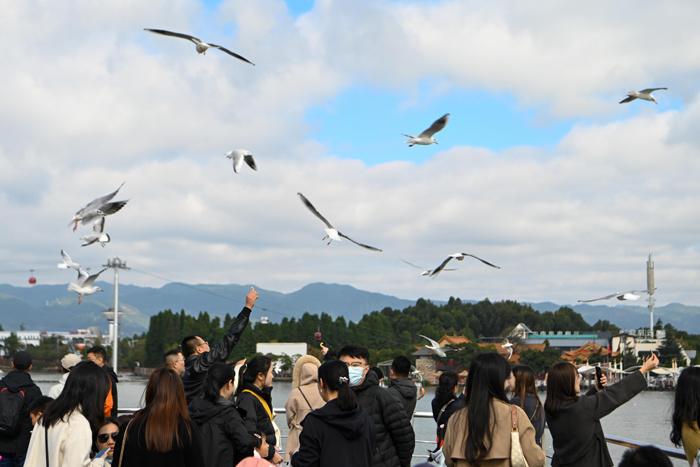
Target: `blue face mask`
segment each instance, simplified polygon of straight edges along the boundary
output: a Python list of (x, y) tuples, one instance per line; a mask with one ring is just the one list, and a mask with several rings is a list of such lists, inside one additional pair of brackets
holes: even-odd
[(349, 379), (349, 386), (354, 387), (360, 385), (363, 379), (364, 375), (364, 367), (348, 367)]

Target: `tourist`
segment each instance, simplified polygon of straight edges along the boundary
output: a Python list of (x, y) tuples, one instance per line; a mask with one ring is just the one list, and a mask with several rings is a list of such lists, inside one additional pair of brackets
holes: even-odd
[(103, 369), (91, 361), (86, 361), (73, 366), (63, 390), (57, 398), (48, 405), (32, 434), (26, 461), (26, 466), (41, 467), (48, 465), (55, 467), (103, 466), (104, 458), (91, 459), (94, 436), (104, 417), (104, 405), (110, 386), (110, 379)]
[(273, 464), (278, 464), (284, 460), (278, 452), (281, 441), (281, 437), (279, 429), (274, 421), (273, 407), (271, 398), (272, 384), (272, 361), (268, 356), (258, 355), (247, 361), (241, 368), (241, 373), (237, 396), (237, 406), (245, 412), (244, 421), (249, 434), (256, 434), (260, 433), (265, 437), (269, 447), (268, 457)]
[(25, 460), (33, 426), (28, 407), (42, 396), (40, 389), (33, 381), (30, 375), (32, 367), (32, 357), (28, 352), (18, 351), (13, 357), (12, 362), (13, 368), (0, 382), (0, 427), (2, 427), (2, 434), (0, 434), (0, 467), (7, 467), (22, 466)]
[(325, 403), (319, 391), (318, 380), (318, 369), (321, 364), (317, 358), (311, 355), (304, 355), (295, 362), (292, 377), (292, 389), (285, 405), (287, 424), (289, 429), (285, 451), (285, 460), (289, 461), (291, 453), (296, 452), (299, 446), (299, 435), (302, 430), (302, 423), (308, 413), (322, 407)]
[(80, 355), (73, 353), (68, 353), (61, 359), (60, 364), (60, 370), (62, 375), (58, 382), (50, 388), (48, 396), (54, 399), (58, 397), (63, 389), (65, 382), (69, 375), (70, 370), (77, 364), (81, 361)]
[(237, 343), (248, 324), (250, 315), (258, 297), (257, 291), (251, 287), (245, 299), (245, 306), (233, 321), (222, 341), (211, 346), (202, 337), (194, 335), (187, 336), (182, 340), (181, 347), (185, 360), (185, 371), (183, 377), (185, 392), (188, 402), (201, 394), (201, 388), (209, 366), (216, 362), (225, 362), (234, 347)]
[(411, 362), (406, 356), (397, 356), (392, 362), (389, 372), (389, 380), (388, 391), (398, 399), (402, 404), (409, 420), (413, 419), (418, 394), (418, 390), (414, 381), (409, 378), (411, 367)]
[(43, 414), (48, 406), (54, 399), (50, 397), (46, 396), (41, 396), (29, 405), (28, 409), (32, 424), (32, 426), (36, 426), (39, 419)]
[[(116, 440), (120, 431), (119, 427), (119, 423), (117, 419), (111, 417), (104, 419), (104, 420), (98, 430), (95, 443), (96, 445), (97, 456), (101, 458), (103, 453), (105, 459), (108, 464), (111, 464), (112, 462)], [(103, 449), (107, 452), (102, 453)]]
[(182, 352), (178, 349), (172, 349), (164, 354), (164, 366), (176, 372), (179, 376), (183, 377), (185, 370), (185, 360)]
[(110, 391), (106, 400), (106, 405), (109, 406), (111, 402), (111, 410), (107, 411), (106, 416), (118, 417), (118, 391), (117, 387), (118, 379), (115, 369), (111, 368), (107, 363), (107, 353), (105, 348), (101, 346), (94, 346), (87, 351), (87, 359), (92, 361), (104, 370), (109, 375), (111, 382), (111, 386)]
[[(231, 365), (218, 362), (210, 366), (203, 384), (203, 392), (201, 397), (193, 399), (189, 406), (192, 422), (197, 426), (205, 465), (213, 467), (231, 467), (245, 458), (253, 455), (254, 449), (261, 447), (261, 438), (249, 433), (246, 429), (242, 418), (231, 399), (235, 392), (234, 369)], [(260, 452), (261, 457), (268, 457), (268, 452)]]
[(647, 385), (644, 375), (658, 366), (658, 358), (653, 353), (639, 369), (615, 384), (585, 395), (579, 395), (581, 378), (575, 366), (567, 361), (554, 364), (547, 376), (547, 393), (544, 407), (547, 423), (553, 442), (553, 466), (563, 465), (575, 467), (607, 467), (613, 465), (606, 443), (600, 420), (643, 390)]
[(465, 405), (465, 399), (464, 394), (458, 394), (458, 375), (452, 371), (444, 371), (439, 377), (434, 399), (431, 402), (433, 417), (437, 424), (437, 431), (436, 435), (437, 441), (437, 447), (440, 448), (444, 441), (444, 436), (449, 419), (454, 413)]
[(442, 449), (446, 465), (460, 467), (481, 465), (482, 466), (505, 467), (511, 465), (511, 432), (517, 431), (522, 454), (530, 467), (543, 467), (545, 462), (544, 451), (535, 443), (535, 431), (526, 414), (520, 407), (510, 404), (506, 396), (506, 385), (512, 371), (506, 359), (497, 353), (484, 353), (475, 357), (469, 368), (465, 393), (465, 407), (455, 412), (449, 419)]
[(128, 467), (192, 467), (205, 466), (196, 428), (191, 423), (181, 378), (172, 370), (160, 367), (154, 371), (149, 378), (145, 392), (145, 407), (136, 413), (133, 419), (121, 429), (115, 446), (113, 465)]
[(366, 348), (354, 346), (346, 346), (339, 351), (339, 360), (348, 366), (350, 385), (357, 397), (358, 403), (367, 413), (371, 417), (375, 436), (375, 446), (372, 462), (372, 466), (409, 466), (411, 461), (415, 445), (415, 437), (413, 428), (400, 402), (386, 390), (379, 387), (377, 375), (369, 370), (369, 353)]
[(337, 467), (371, 467), (374, 445), (371, 419), (365, 411), (359, 407), (355, 396), (349, 385), (348, 367), (338, 360), (326, 362), (318, 368), (319, 389), (322, 397), (326, 404), (321, 408), (310, 412), (302, 423), (304, 427), (299, 439), (299, 450), (292, 455), (291, 462), (292, 467), (330, 466)]
[(673, 465), (671, 461), (665, 453), (659, 448), (649, 445), (651, 446), (643, 446), (625, 451), (618, 467), (672, 467)]
[(542, 438), (545, 427), (545, 419), (543, 406), (538, 396), (535, 384), (535, 374), (531, 367), (524, 365), (517, 365), (511, 369), (515, 379), (513, 391), (513, 396), (510, 401), (513, 404), (517, 405), (525, 411), (536, 432), (535, 438), (538, 445), (542, 447)]
[(695, 460), (700, 450), (700, 367), (687, 367), (680, 373), (676, 385), (672, 423), (671, 440), (677, 447), (682, 443), (689, 465)]

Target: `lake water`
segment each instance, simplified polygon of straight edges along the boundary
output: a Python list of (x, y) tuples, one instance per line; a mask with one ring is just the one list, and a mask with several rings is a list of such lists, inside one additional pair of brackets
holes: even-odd
[[(673, 399), (673, 393), (646, 391), (635, 397), (602, 420), (603, 429), (606, 434), (622, 436), (646, 443), (671, 446), (669, 438)], [(120, 407), (125, 408), (140, 407), (146, 381), (140, 378), (125, 376), (118, 386)], [(427, 449), (434, 447), (435, 431), (435, 422), (431, 419), (415, 418), (414, 423), (416, 439), (430, 442), (416, 444), (415, 454), (425, 454)], [(276, 382), (272, 393), (273, 405), (277, 407), (283, 407), (291, 388), (291, 382)], [(45, 394), (61, 375), (48, 373), (32, 373), (33, 379)], [(418, 401), (416, 410), (430, 412), (434, 388), (428, 388), (425, 397)], [(613, 459), (617, 463), (626, 449), (613, 445), (608, 445)], [(283, 415), (279, 415), (277, 420), (282, 432), (286, 437), (286, 422)], [(551, 457), (551, 437), (545, 432), (545, 444), (548, 453)], [(673, 464), (680, 467), (688, 465), (684, 461), (676, 460)]]

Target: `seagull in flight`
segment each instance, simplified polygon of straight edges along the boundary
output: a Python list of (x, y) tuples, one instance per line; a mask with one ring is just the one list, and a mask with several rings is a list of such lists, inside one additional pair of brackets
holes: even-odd
[(242, 149), (235, 149), (226, 153), (226, 157), (232, 160), (234, 173), (238, 173), (242, 167), (244, 162), (253, 170), (257, 171), (257, 166), (254, 159), (252, 154), (248, 150)]
[(507, 339), (505, 339), (501, 346), (503, 349), (507, 350), (508, 354), (508, 356), (507, 361), (508, 359), (509, 361), (513, 354), (513, 344)]
[(433, 122), (430, 127), (423, 131), (416, 137), (406, 134), (403, 135), (407, 138), (407, 143), (409, 147), (416, 145), (429, 145), (438, 143), (433, 135), (442, 130), (447, 124), (450, 114), (448, 113)]
[(630, 102), (636, 99), (640, 99), (652, 102), (657, 103), (656, 99), (653, 97), (652, 92), (660, 90), (666, 90), (669, 88), (663, 87), (656, 88), (649, 88), (638, 91), (629, 91), (626, 98), (620, 101), (619, 104), (622, 104)]
[(454, 253), (450, 255), (437, 267), (430, 273), (431, 278), (435, 276), (445, 269), (445, 267), (453, 258), (459, 261), (463, 261), (465, 257), (470, 257), (475, 259), (490, 267), (500, 269), (500, 267), (474, 255), (469, 253)]
[(97, 220), (102, 217), (116, 213), (126, 205), (128, 201), (121, 201), (111, 202), (124, 184), (123, 182), (116, 190), (111, 193), (95, 199), (89, 203), (84, 207), (75, 213), (69, 225), (73, 223), (73, 231), (75, 231), (80, 223), (85, 225), (92, 221)]
[(203, 42), (202, 40), (194, 36), (186, 34), (175, 32), (159, 29), (153, 29), (145, 28), (144, 30), (157, 34), (180, 38), (188, 40), (195, 44), (197, 53), (202, 54), (206, 54), (206, 51), (210, 48), (216, 48), (231, 56), (254, 66), (254, 63), (242, 56), (222, 46), (216, 44)]
[(437, 355), (443, 358), (447, 356), (445, 350), (443, 350), (440, 346), (438, 342), (428, 337), (423, 335), (419, 335), (419, 337), (421, 337), (429, 341), (430, 345), (425, 345), (425, 347), (431, 350)]
[[(403, 259), (401, 259), (402, 262), (417, 269), (419, 269), (423, 271), (419, 274), (422, 276), (430, 276), (433, 270), (431, 269), (426, 269), (425, 267), (417, 265)], [(454, 271), (458, 269), (451, 268), (442, 269), (445, 271)]]
[(74, 269), (78, 271), (80, 270), (80, 264), (73, 261), (69, 254), (63, 249), (60, 251), (63, 261), (62, 263), (58, 263), (57, 266), (60, 269)]
[(108, 268), (105, 268), (94, 274), (89, 275), (89, 273), (82, 269), (78, 269), (78, 278), (76, 282), (71, 282), (68, 287), (68, 290), (78, 293), (78, 304), (81, 304), (84, 296), (94, 294), (103, 290), (99, 287), (94, 285), (94, 283), (100, 274)]
[(593, 299), (583, 300), (578, 300), (579, 303), (588, 303), (602, 300), (606, 300), (614, 298), (621, 301), (635, 301), (641, 298), (642, 294), (647, 294), (651, 293), (647, 290), (630, 290), (632, 291), (620, 292), (614, 293), (606, 296)]
[(93, 232), (92, 234), (81, 237), (81, 239), (84, 243), (80, 246), (88, 246), (98, 242), (103, 247), (112, 240), (108, 233), (104, 232), (105, 221), (105, 217), (100, 217), (93, 225)]
[(357, 242), (336, 229), (313, 205), (302, 193), (297, 193), (301, 200), (308, 209), (326, 225), (325, 231), (326, 235), (322, 239), (323, 241), (328, 240), (327, 244), (329, 245), (333, 241), (341, 241), (341, 237), (346, 239), (355, 244), (363, 248), (379, 252), (384, 251), (378, 248)]

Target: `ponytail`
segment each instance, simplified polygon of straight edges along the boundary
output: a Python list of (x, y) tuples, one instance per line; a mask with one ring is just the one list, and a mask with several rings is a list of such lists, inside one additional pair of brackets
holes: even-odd
[(347, 365), (339, 360), (326, 361), (319, 367), (318, 372), (319, 380), (323, 380), (324, 384), (329, 390), (338, 392), (337, 404), (341, 411), (349, 411), (357, 409), (357, 402), (356, 397), (349, 384), (349, 375)]

